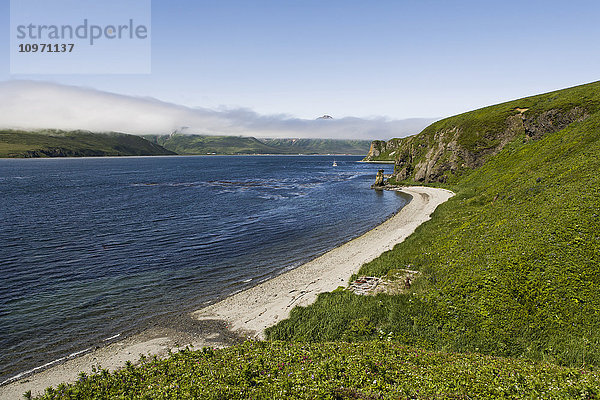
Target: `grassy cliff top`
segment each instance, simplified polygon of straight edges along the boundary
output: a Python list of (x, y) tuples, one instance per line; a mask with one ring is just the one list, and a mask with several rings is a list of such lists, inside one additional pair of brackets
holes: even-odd
[(600, 81), (589, 84), (529, 97), (479, 109), (441, 120), (430, 125), (417, 135), (406, 138), (373, 142), (367, 160), (396, 160), (396, 173), (400, 181), (439, 182), (451, 181), (479, 167), (501, 151), (507, 144), (517, 139), (529, 141), (539, 140), (546, 134), (562, 130), (574, 122), (581, 122), (597, 112), (600, 108)]
[(551, 130), (565, 127), (570, 121), (552, 120), (553, 115), (565, 115), (580, 109), (581, 116), (595, 114), (600, 108), (600, 81), (570, 88), (524, 98), (490, 106), (443, 119), (430, 125), (419, 134), (426, 143), (431, 143), (435, 138), (437, 132), (457, 130), (461, 132), (457, 139), (459, 144), (469, 150), (483, 150), (499, 139), (507, 128), (507, 119), (517, 116), (546, 125)]

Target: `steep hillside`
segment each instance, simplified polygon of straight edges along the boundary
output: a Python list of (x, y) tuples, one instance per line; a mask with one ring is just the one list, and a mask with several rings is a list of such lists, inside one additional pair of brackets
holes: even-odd
[[(269, 337), (275, 339), (319, 341), (324, 340), (362, 340), (376, 338), (383, 333), (392, 340), (433, 349), (481, 352), (494, 355), (521, 356), (569, 365), (600, 365), (600, 175), (600, 118), (595, 95), (598, 83), (512, 102), (441, 121), (407, 142), (424, 158), (442, 148), (445, 155), (456, 154), (449, 142), (474, 155), (468, 168), (480, 166), (467, 174), (453, 173), (446, 163), (431, 157), (428, 173), (438, 170), (452, 178), (446, 186), (456, 192), (456, 196), (438, 208), (431, 221), (423, 225), (408, 239), (361, 269), (360, 275), (393, 277), (399, 269), (419, 270), (422, 275), (407, 293), (395, 295), (359, 296), (343, 291), (322, 295), (314, 305), (294, 310), (289, 319), (269, 330)], [(417, 173), (422, 159), (413, 161), (412, 182), (432, 180), (445, 175)], [(507, 141), (507, 119), (519, 127), (512, 141)], [(514, 113), (514, 107), (526, 105), (529, 111)], [(400, 154), (400, 166), (407, 160)]]
[(212, 136), (173, 134), (171, 135), (145, 135), (144, 138), (179, 154), (345, 154), (362, 155), (366, 154), (370, 144), (368, 141), (348, 140), (318, 139), (258, 139), (251, 137), (225, 136)]
[(70, 131), (48, 130), (31, 132), (27, 131), (3, 130), (0, 134), (0, 157), (70, 157), (93, 156), (136, 156), (159, 155), (170, 155), (176, 154), (138, 136), (119, 133), (94, 133), (87, 131)]
[(538, 140), (550, 133), (560, 131), (575, 122), (584, 121), (600, 109), (600, 81), (589, 84), (505, 103), (481, 109), (445, 119), (432, 124), (417, 135), (402, 139), (395, 139), (389, 142), (374, 142), (367, 160), (395, 159), (395, 181), (413, 180), (420, 182), (441, 182), (452, 181), (464, 174), (482, 165), (493, 156), (497, 154), (509, 143), (516, 140), (526, 142)]

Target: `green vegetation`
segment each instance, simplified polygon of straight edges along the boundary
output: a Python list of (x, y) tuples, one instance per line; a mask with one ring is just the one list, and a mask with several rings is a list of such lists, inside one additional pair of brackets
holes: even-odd
[(212, 136), (177, 134), (170, 135), (145, 135), (144, 138), (179, 154), (193, 155), (218, 154), (222, 155), (239, 154), (344, 154), (363, 155), (367, 153), (370, 145), (370, 141), (350, 140), (316, 139), (258, 139), (251, 137), (219, 136)]
[(173, 153), (138, 136), (112, 132), (108, 133), (94, 133), (86, 131), (72, 131), (44, 130), (35, 132), (11, 130), (0, 130), (0, 157), (70, 157), (91, 156), (172, 155)]
[(395, 173), (398, 180), (410, 182), (457, 182), (464, 175), (481, 166), (497, 154), (508, 144), (516, 140), (529, 141), (539, 140), (546, 134), (562, 130), (573, 123), (583, 121), (600, 110), (600, 81), (585, 85), (499, 104), (444, 119), (430, 125), (419, 134), (405, 139), (393, 139), (387, 142), (374, 142), (374, 148), (366, 160), (396, 160)]
[(103, 370), (89, 376), (81, 375), (77, 383), (48, 390), (40, 399), (247, 399), (364, 399), (433, 398), (534, 398), (545, 399), (568, 398), (594, 398), (600, 391), (600, 377), (598, 373), (518, 360), (492, 357), (474, 354), (435, 353), (384, 341), (379, 342), (306, 344), (277, 342), (247, 342), (241, 345), (221, 350), (183, 351), (173, 355), (168, 360), (143, 359), (137, 367), (128, 362), (126, 368), (111, 374)]
[[(362, 297), (343, 292), (323, 294), (313, 306), (295, 309), (289, 319), (268, 330), (270, 339), (318, 341), (323, 340), (364, 340), (376, 338), (379, 330), (386, 331), (393, 340), (430, 349), (453, 351), (474, 351), (488, 354), (528, 358), (572, 366), (600, 365), (600, 176), (600, 111), (590, 112), (591, 116), (562, 130), (545, 134), (540, 140), (528, 140), (524, 132), (480, 168), (455, 176), (447, 186), (458, 194), (437, 209), (431, 221), (423, 225), (407, 240), (361, 268), (360, 275), (382, 276), (397, 268), (419, 269), (423, 275), (406, 295)], [(546, 103), (557, 99), (558, 95), (537, 97)], [(488, 114), (498, 114), (493, 108), (487, 108)], [(536, 103), (525, 102), (531, 108), (539, 107)], [(581, 87), (573, 90), (583, 96)], [(587, 85), (595, 91), (598, 85)]]
[(435, 398), (599, 398), (600, 389), (600, 205), (600, 82), (493, 106), (437, 122), (415, 137), (394, 140), (396, 162), (395, 183), (436, 185), (452, 189), (457, 195), (437, 208), (430, 221), (420, 226), (407, 240), (361, 268), (360, 275), (387, 276), (391, 280), (399, 268), (422, 272), (408, 292), (393, 295), (359, 296), (343, 290), (322, 294), (313, 305), (293, 309), (289, 319), (267, 329), (268, 342), (249, 342), (223, 350), (186, 351), (163, 361), (147, 360), (138, 367), (130, 366), (113, 374), (102, 372), (50, 391), (42, 398), (322, 398), (326, 399)]

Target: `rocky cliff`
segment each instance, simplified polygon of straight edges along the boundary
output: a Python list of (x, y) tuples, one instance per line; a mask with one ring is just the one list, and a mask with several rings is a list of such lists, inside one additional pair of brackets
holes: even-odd
[(372, 142), (369, 151), (367, 155), (362, 161), (393, 161), (396, 152), (401, 144), (403, 139), (392, 139), (388, 141), (376, 140)]
[(572, 124), (582, 122), (600, 108), (600, 82), (505, 103), (470, 112), (436, 122), (417, 135), (401, 139), (393, 139), (387, 142), (374, 140), (366, 160), (376, 161), (395, 160), (394, 175), (392, 181), (445, 182), (453, 176), (462, 174), (481, 166), (491, 157), (497, 154), (513, 141), (533, 141), (566, 128)]

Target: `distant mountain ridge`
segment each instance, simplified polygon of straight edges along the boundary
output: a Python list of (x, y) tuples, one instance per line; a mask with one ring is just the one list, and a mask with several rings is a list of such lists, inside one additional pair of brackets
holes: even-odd
[(364, 155), (368, 152), (370, 141), (358, 140), (312, 139), (257, 139), (253, 137), (191, 135), (176, 133), (165, 135), (146, 135), (140, 136), (115, 132), (97, 133), (83, 130), (69, 131), (46, 129), (37, 131), (11, 130), (0, 130), (0, 157), (17, 158), (107, 156), (195, 155), (217, 154), (221, 155), (254, 154), (337, 154)]
[(282, 149), (290, 149), (296, 153), (300, 152), (306, 154), (349, 154), (358, 155), (367, 154), (371, 142), (362, 140), (347, 140), (325, 139), (261, 139), (262, 142), (270, 146)]
[(149, 141), (179, 154), (193, 155), (214, 154), (228, 155), (233, 154), (340, 154), (363, 155), (367, 154), (371, 141), (359, 140), (315, 139), (259, 139), (252, 137), (217, 136), (194, 135), (175, 133), (170, 135), (144, 135), (143, 137)]

